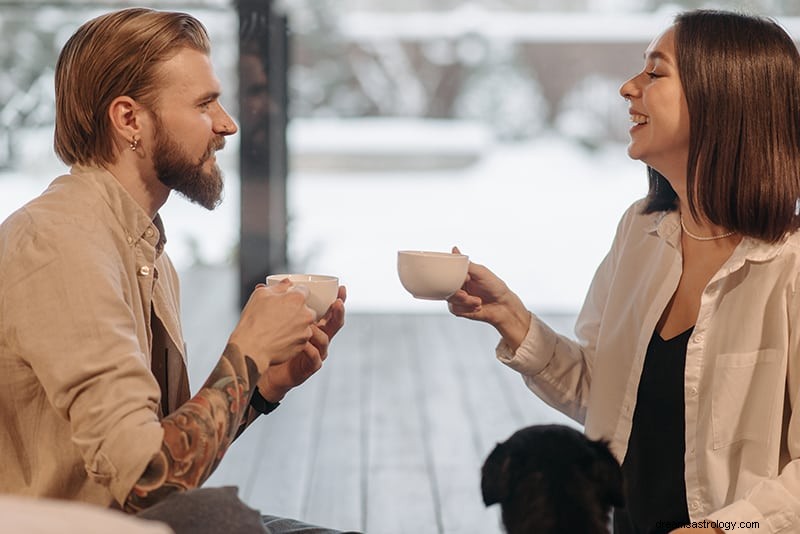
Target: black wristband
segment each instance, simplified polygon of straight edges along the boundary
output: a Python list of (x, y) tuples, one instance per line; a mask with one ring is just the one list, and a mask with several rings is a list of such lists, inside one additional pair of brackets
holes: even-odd
[(261, 395), (257, 387), (254, 390), (250, 400), (250, 406), (257, 411), (262, 414), (268, 414), (276, 409), (280, 404), (280, 402), (276, 402), (274, 403), (267, 400)]

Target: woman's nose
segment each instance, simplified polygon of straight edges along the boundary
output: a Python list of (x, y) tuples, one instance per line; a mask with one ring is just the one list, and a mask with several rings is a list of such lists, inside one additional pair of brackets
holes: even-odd
[(634, 97), (638, 94), (638, 90), (636, 86), (635, 81), (636, 77), (632, 77), (622, 84), (619, 90), (619, 94), (626, 100), (629, 100)]

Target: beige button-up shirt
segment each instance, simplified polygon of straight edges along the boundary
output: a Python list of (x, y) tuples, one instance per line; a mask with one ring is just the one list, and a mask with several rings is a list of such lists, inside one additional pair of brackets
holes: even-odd
[(0, 459), (0, 493), (80, 500), (105, 506), (122, 503), (162, 443), (163, 433), (158, 417), (183, 403), (189, 394), (179, 316), (178, 275), (163, 250), (164, 240), (159, 218), (152, 220), (110, 173), (96, 168), (74, 167), (69, 174), (56, 179), (43, 194), (13, 214), (0, 227)]
[[(736, 532), (800, 532), (800, 418), (796, 409), (800, 390), (800, 297), (797, 293), (800, 274), (800, 234), (796, 233), (775, 246), (745, 237), (704, 290), (697, 320), (687, 348), (685, 370), (685, 477), (689, 515), (694, 522), (706, 518), (737, 523)], [(584, 424), (587, 436), (607, 439), (620, 462), (625, 457), (647, 345), (659, 319), (677, 287), (682, 269), (679, 219), (677, 213), (641, 215), (641, 201), (628, 210), (621, 221), (611, 249), (597, 271), (576, 324), (577, 341), (557, 334), (532, 314), (530, 330), (515, 354), (502, 342), (497, 349), (498, 359), (521, 373), (528, 386), (552, 406)], [(744, 529), (747, 522), (759, 522), (759, 528)]]

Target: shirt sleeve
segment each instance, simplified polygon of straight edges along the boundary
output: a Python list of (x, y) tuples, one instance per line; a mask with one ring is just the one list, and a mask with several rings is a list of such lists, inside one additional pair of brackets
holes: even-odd
[(120, 255), (114, 246), (93, 235), (69, 235), (64, 231), (41, 231), (31, 223), (16, 244), (23, 251), (15, 255), (14, 279), (8, 283), (2, 316), (7, 320), (6, 331), (12, 332), (17, 352), (34, 371), (55, 411), (69, 423), (74, 444), (80, 451), (89, 478), (107, 487), (120, 505), (162, 444), (163, 432), (156, 413), (161, 391), (149, 368), (149, 358), (144, 354), (139, 340), (144, 321), (137, 321), (135, 314), (149, 314), (149, 310), (136, 309), (138, 294), (135, 277), (126, 276)]
[(527, 386), (548, 404), (581, 424), (585, 423), (596, 343), (612, 280), (615, 274), (619, 256), (632, 218), (641, 207), (637, 203), (630, 207), (619, 223), (612, 247), (597, 269), (576, 322), (576, 340), (558, 334), (532, 313), (528, 334), (514, 353), (501, 339), (496, 351), (497, 358), (503, 363), (521, 373)]

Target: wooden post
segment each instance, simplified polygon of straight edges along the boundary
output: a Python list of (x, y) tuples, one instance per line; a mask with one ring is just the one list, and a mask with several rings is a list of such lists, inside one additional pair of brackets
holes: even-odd
[(275, 13), (272, 8), (272, 0), (237, 0), (240, 25), (239, 68), (239, 114), (241, 130), (240, 168), (241, 172), (241, 216), (239, 262), (240, 284), (240, 305), (245, 304), (256, 283), (263, 282), (266, 275), (284, 272), (287, 268), (287, 212), (286, 185), (288, 173), (288, 158), (286, 136), (288, 97), (287, 80), (289, 59), (288, 42), (288, 24), (285, 16)]

